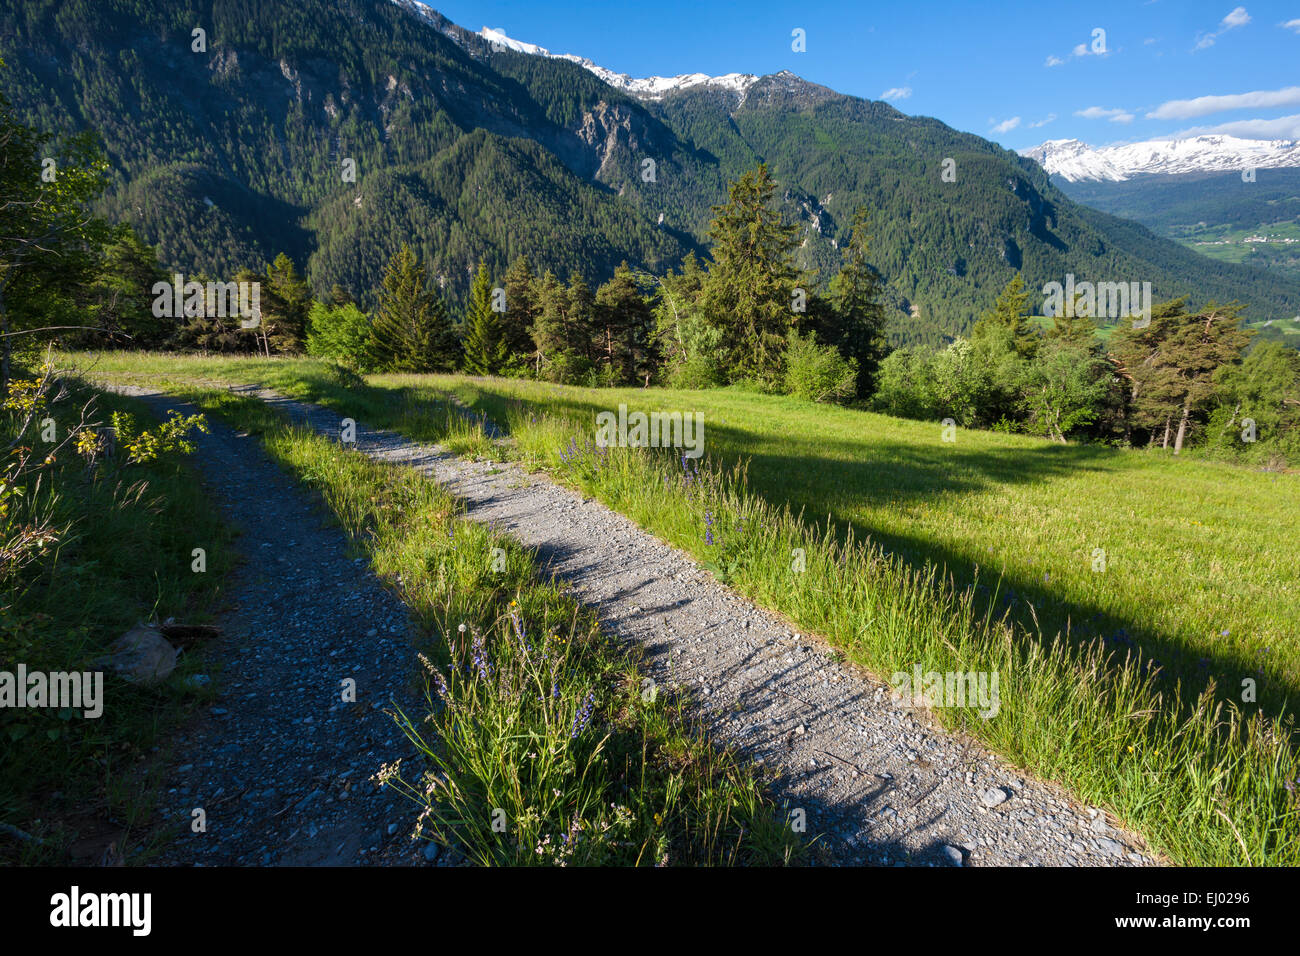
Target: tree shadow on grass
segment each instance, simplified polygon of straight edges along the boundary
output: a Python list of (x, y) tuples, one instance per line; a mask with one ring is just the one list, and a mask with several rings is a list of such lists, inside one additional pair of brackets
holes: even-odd
[[(1296, 681), (1261, 664), (1260, 658), (1230, 647), (1212, 651), (1188, 646), (1185, 635), (1162, 632), (1084, 599), (1064, 597), (1037, 573), (1007, 569), (992, 583), (986, 570), (975, 576), (985, 557), (926, 538), (883, 530), (836, 514), (844, 506), (902, 507), (943, 497), (988, 493), (1000, 487), (1032, 484), (1091, 472), (1100, 480), (1118, 466), (1116, 450), (1096, 446), (1044, 443), (1009, 451), (940, 443), (937, 429), (933, 447), (883, 437), (872, 441), (870, 459), (862, 459), (863, 446), (842, 440), (819, 440), (817, 457), (769, 452), (772, 441), (714, 419), (709, 422), (712, 447), (725, 449), (713, 459), (726, 468), (746, 460), (749, 490), (776, 506), (787, 505), (807, 523), (825, 528), (829, 509), (830, 530), (840, 540), (871, 541), (915, 570), (931, 564), (943, 569), (959, 588), (974, 586), (974, 607), (980, 616), (1006, 614), (1029, 633), (1048, 637), (1067, 632), (1075, 645), (1099, 639), (1119, 656), (1138, 651), (1157, 673), (1156, 688), (1167, 693), (1181, 682), (1183, 701), (1191, 701), (1213, 680), (1221, 699), (1238, 702), (1243, 678), (1257, 681), (1260, 710), (1269, 715), (1281, 714), (1300, 693)], [(462, 390), (463, 398), (506, 428), (510, 398), (493, 390), (491, 379)], [(546, 396), (546, 410), (581, 421), (590, 420), (610, 404), (556, 392)], [(656, 397), (647, 396), (646, 409), (659, 404)], [(1008, 531), (1009, 542), (1019, 536), (1013, 526)]]

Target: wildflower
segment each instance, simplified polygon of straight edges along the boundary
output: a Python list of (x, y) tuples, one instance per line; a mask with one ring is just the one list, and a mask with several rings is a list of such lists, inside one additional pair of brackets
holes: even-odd
[(588, 695), (578, 712), (576, 716), (571, 734), (571, 738), (576, 738), (586, 727), (590, 720), (595, 699), (595, 694), (593, 690)]
[(476, 636), (473, 643), (473, 663), (477, 670), (480, 679), (485, 679), (491, 674), (492, 668), (491, 663), (487, 656), (484, 646), (483, 640), (481, 636)]

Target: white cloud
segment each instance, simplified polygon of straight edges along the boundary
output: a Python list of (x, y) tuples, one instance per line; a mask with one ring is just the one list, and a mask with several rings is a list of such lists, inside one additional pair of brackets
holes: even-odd
[(1192, 99), (1167, 101), (1145, 115), (1148, 119), (1187, 119), (1229, 110), (1248, 108), (1260, 109), (1300, 105), (1300, 86), (1270, 91), (1254, 91), (1240, 94), (1196, 97)]
[(1251, 18), (1244, 7), (1239, 6), (1222, 19), (1220, 26), (1223, 31), (1233, 28), (1243, 26), (1251, 22)]
[(1058, 115), (1054, 113), (1050, 113), (1047, 117), (1039, 121), (1029, 123), (1027, 128), (1040, 128), (1056, 120)]
[(905, 99), (911, 97), (913, 90), (909, 87), (906, 86), (902, 87), (891, 88), (885, 91), (880, 95), (879, 100)]
[(1018, 127), (1021, 122), (1021, 117), (1016, 116), (999, 123), (993, 127), (993, 132), (999, 134), (1004, 134)]
[(1246, 139), (1261, 139), (1268, 140), (1281, 139), (1300, 140), (1300, 114), (1270, 119), (1251, 119), (1235, 121), (1212, 126), (1195, 127), (1180, 131), (1167, 138), (1177, 138), (1199, 135), (1209, 135), (1218, 134), (1235, 136)]
[(1104, 108), (1097, 106), (1093, 106), (1077, 111), (1073, 115), (1088, 119), (1105, 119), (1117, 123), (1130, 123), (1134, 118), (1134, 114), (1119, 108)]
[(1055, 55), (1048, 55), (1043, 66), (1050, 67), (1059, 66), (1071, 59), (1091, 56), (1108, 57), (1111, 51), (1106, 47), (1105, 30), (1098, 28), (1093, 31), (1093, 39), (1089, 42), (1083, 42), (1076, 44), (1064, 59)]
[(1296, 18), (1278, 25), (1282, 28), (1291, 30), (1297, 33), (1300, 33), (1300, 18)]
[(1228, 13), (1221, 21), (1217, 30), (1199, 36), (1193, 51), (1207, 48), (1214, 45), (1218, 37), (1231, 30), (1249, 24), (1252, 20), (1244, 7), (1238, 6)]

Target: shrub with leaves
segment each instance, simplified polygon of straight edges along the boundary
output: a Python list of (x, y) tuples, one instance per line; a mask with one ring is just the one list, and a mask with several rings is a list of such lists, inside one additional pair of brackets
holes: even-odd
[(194, 428), (205, 434), (209, 431), (205, 417), (201, 414), (183, 416), (178, 412), (173, 412), (167, 420), (154, 429), (140, 429), (133, 415), (113, 411), (111, 418), (118, 446), (126, 452), (128, 462), (138, 464), (156, 461), (162, 456), (173, 453), (192, 454), (195, 446), (188, 436)]

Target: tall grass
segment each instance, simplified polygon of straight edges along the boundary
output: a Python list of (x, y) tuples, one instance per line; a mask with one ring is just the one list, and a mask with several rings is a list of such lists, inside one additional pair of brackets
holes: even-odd
[[(184, 459), (170, 455), (146, 464), (126, 463), (120, 457), (90, 466), (65, 442), (53, 459), (29, 477), (0, 519), (0, 536), (8, 538), (22, 528), (42, 524), (51, 529), (51, 541), (34, 561), (0, 581), (0, 669), (13, 673), (20, 662), (32, 671), (107, 671), (100, 661), (112, 641), (138, 622), (172, 617), (199, 623), (212, 612), (230, 556), (230, 533)], [(154, 781), (140, 763), (157, 747), (166, 747), (170, 731), (211, 693), (184, 684), (200, 663), (193, 655), (183, 655), (172, 678), (157, 686), (130, 685), (105, 672), (103, 714), (94, 720), (67, 709), (0, 709), (0, 821), (27, 836), (0, 836), (0, 862), (67, 864), (69, 850), (87, 830), (115, 830), (118, 856), (134, 862), (144, 859), (159, 837), (151, 829)], [(149, 410), (138, 401), (92, 391), (66, 378), (67, 395), (41, 414), (53, 421), (51, 449), (81, 422), (81, 411), (89, 402), (89, 426), (104, 428), (113, 412), (129, 414), (142, 423), (150, 423)], [(15, 428), (13, 415), (0, 412), (0, 448)], [(194, 572), (192, 550), (200, 546), (206, 551), (206, 572)], [(26, 440), (46, 447), (40, 428)]]

